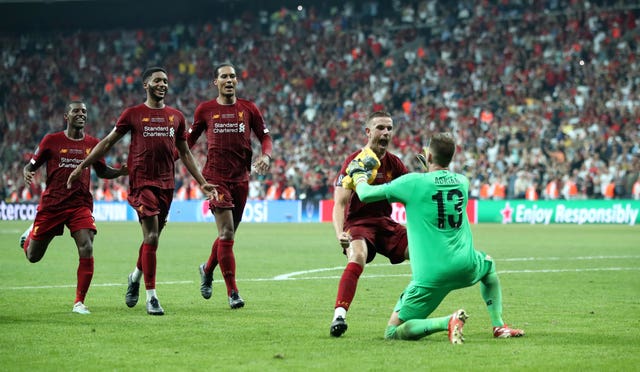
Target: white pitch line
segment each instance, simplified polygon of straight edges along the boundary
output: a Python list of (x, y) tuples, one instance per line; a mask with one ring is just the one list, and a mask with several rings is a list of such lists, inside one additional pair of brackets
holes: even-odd
[[(268, 280), (284, 280), (289, 279), (293, 276), (309, 274), (312, 273), (330, 271), (343, 270), (345, 266), (338, 266), (340, 267), (326, 268), (316, 269), (310, 270), (298, 271), (280, 275)], [(369, 264), (368, 267), (375, 266), (387, 266), (391, 264)]]
[[(0, 287), (0, 290), (10, 290), (33, 289), (44, 289), (67, 288), (75, 288), (77, 284), (70, 284), (66, 285), (58, 285), (36, 286), (9, 287), (3, 287), (5, 288)], [(126, 283), (108, 283), (96, 284), (92, 283), (90, 287), (107, 287), (126, 286)], [(167, 282), (158, 282), (155, 284), (170, 284), (168, 285), (177, 284), (190, 284), (195, 282), (193, 281), (169, 281)]]
[(499, 274), (510, 274), (517, 273), (515, 274), (528, 273), (549, 273), (572, 272), (582, 272), (605, 271), (629, 271), (640, 270), (640, 268), (636, 267), (612, 267), (608, 268), (598, 268), (576, 269), (552, 269), (530, 270), (512, 270), (498, 271)]
[(636, 259), (640, 258), (640, 256), (634, 255), (629, 255), (627, 256), (592, 256), (570, 257), (533, 257), (515, 258), (495, 259), (495, 261), (502, 262), (500, 261), (508, 262), (531, 261), (548, 261), (571, 260), (589, 260), (612, 259)]
[[(551, 269), (529, 270), (510, 270), (498, 271), (498, 274), (525, 274), (548, 273), (577, 272), (618, 271), (640, 271), (640, 267), (609, 267), (607, 268), (566, 269)], [(281, 275), (271, 278), (238, 279), (239, 282), (255, 282), (278, 281), (315, 280), (340, 279), (341, 275), (307, 277), (295, 278)], [(75, 288), (76, 284), (70, 285), (27, 286), (17, 287), (8, 287), (0, 288), (0, 290), (48, 289)], [(404, 274), (364, 274), (360, 278), (379, 278), (402, 277), (411, 277), (410, 273)], [(110, 283), (94, 284), (92, 283), (91, 287), (124, 287), (126, 283)], [(163, 285), (186, 284), (192, 284), (196, 281), (168, 281), (166, 282), (158, 282), (155, 284)], [(336, 269), (343, 269), (343, 266), (330, 269), (320, 269), (295, 272), (298, 274), (302, 274), (310, 272), (328, 271)], [(221, 283), (219, 280), (214, 283)]]
[[(498, 270), (498, 274), (518, 274), (541, 273), (579, 272), (606, 271), (633, 271), (640, 270), (640, 267), (612, 267), (608, 268), (598, 268), (576, 269), (551, 269), (529, 270), (506, 270), (502, 271)], [(295, 278), (282, 278), (278, 279), (274, 278), (270, 279), (249, 279), (244, 281), (274, 281), (278, 280), (282, 281), (289, 280), (309, 280), (332, 279), (339, 279), (341, 275), (336, 276), (309, 277)], [(363, 274), (360, 278), (376, 278), (399, 277), (411, 277), (410, 272), (405, 274)]]
[[(303, 277), (297, 278), (296, 276), (322, 272), (343, 270), (345, 266), (337, 266), (337, 267), (313, 269), (309, 270), (297, 271), (279, 275), (271, 278), (237, 279), (242, 282), (286, 281), (287, 280), (308, 280), (339, 279), (342, 275)], [(621, 271), (640, 270), (638, 267), (611, 267), (607, 268), (567, 269), (513, 270), (498, 270), (498, 274), (518, 274), (541, 273), (580, 272), (605, 271)], [(571, 257), (532, 257), (516, 258), (496, 259), (496, 261), (514, 262), (521, 261), (548, 261), (571, 260), (591, 260), (614, 259), (639, 259), (640, 256), (634, 255), (629, 255), (625, 256), (593, 256)], [(48, 289), (63, 288), (75, 288), (77, 284), (69, 284), (66, 285), (28, 286), (14, 287), (0, 287), (0, 290)], [(404, 274), (363, 274), (361, 278), (411, 277), (409, 273)], [(124, 283), (92, 283), (91, 287), (115, 287), (127, 285)], [(186, 284), (191, 284), (195, 281), (168, 281), (166, 282), (157, 282), (157, 284), (163, 285)], [(407, 262), (394, 265), (389, 263), (379, 264), (368, 264), (367, 267), (401, 266), (410, 264)]]
[[(534, 261), (549, 261), (572, 260), (591, 260), (614, 259), (640, 259), (640, 256), (636, 255), (629, 255), (625, 256), (591, 256), (569, 257), (529, 257), (517, 258), (495, 259), (496, 262), (511, 262)], [(293, 272), (279, 275), (273, 278), (272, 280), (286, 280), (295, 279), (294, 276), (309, 274), (319, 272), (339, 270), (344, 270), (344, 266), (339, 267), (315, 269), (311, 270)], [(393, 266), (389, 263), (383, 264), (368, 264), (367, 267)], [(398, 265), (409, 265), (408, 261)], [(510, 273), (512, 272), (505, 271), (505, 273)], [(497, 272), (501, 274), (501, 271)], [(363, 277), (367, 277), (365, 274)], [(319, 278), (325, 278), (324, 276)], [(270, 280), (269, 278), (264, 280)]]

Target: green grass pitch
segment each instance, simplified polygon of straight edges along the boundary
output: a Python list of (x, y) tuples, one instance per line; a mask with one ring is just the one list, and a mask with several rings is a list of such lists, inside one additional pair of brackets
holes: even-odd
[(142, 232), (136, 223), (98, 223), (99, 232), (94, 242), (95, 274), (86, 302), (93, 314), (85, 316), (71, 313), (76, 281), (77, 253), (68, 232), (54, 240), (41, 263), (29, 264), (16, 241), (29, 222), (1, 222), (0, 229), (0, 366), (2, 370), (76, 371), (135, 370), (186, 371), (294, 371), (541, 370), (640, 370), (640, 227), (598, 225), (585, 226), (473, 225), (476, 246), (495, 257), (503, 288), (505, 321), (527, 331), (523, 339), (492, 339), (489, 318), (476, 285), (450, 294), (432, 316), (446, 315), (463, 306), (471, 316), (465, 327), (465, 345), (449, 345), (445, 331), (417, 341), (385, 341), (382, 333), (397, 297), (409, 280), (409, 265), (392, 266), (380, 255), (364, 271), (348, 317), (349, 329), (341, 339), (330, 338), (329, 331), (338, 280), (346, 261), (336, 241), (331, 224), (244, 224), (239, 228), (235, 246), (238, 286), (247, 306), (238, 310), (230, 310), (219, 270), (215, 271), (214, 294), (209, 301), (200, 298), (197, 266), (207, 259), (215, 233), (215, 225), (170, 223), (162, 234), (158, 255), (157, 292), (167, 315), (155, 318), (145, 313), (143, 291), (139, 305), (130, 309), (123, 303), (127, 276), (134, 266)]

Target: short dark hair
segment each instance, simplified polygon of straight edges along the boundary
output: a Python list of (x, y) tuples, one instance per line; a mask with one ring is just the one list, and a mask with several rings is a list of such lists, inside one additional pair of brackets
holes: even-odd
[(431, 139), (429, 146), (429, 150), (432, 155), (433, 162), (438, 165), (444, 167), (448, 167), (452, 159), (456, 149), (455, 142), (453, 135), (449, 132), (436, 133)]
[(81, 100), (76, 100), (78, 99), (69, 101), (67, 105), (66, 106), (66, 110), (64, 114), (64, 123), (65, 127), (68, 123), (67, 121), (68, 119), (67, 115), (72, 111), (72, 105), (76, 104), (81, 105), (85, 105), (85, 110), (86, 108), (86, 104)]
[(145, 70), (142, 75), (142, 80), (144, 84), (154, 72), (162, 72), (166, 74), (167, 74), (166, 70), (164, 68), (155, 66), (156, 67), (150, 67)]
[(84, 101), (80, 100), (74, 100), (70, 101), (67, 105), (67, 110), (71, 110), (71, 105), (76, 104), (85, 104)]
[(366, 124), (368, 127), (370, 123), (373, 119), (381, 117), (385, 117), (392, 118), (392, 116), (389, 112), (383, 111), (375, 111), (368, 115), (367, 119), (366, 120)]
[(219, 75), (219, 70), (223, 67), (227, 67), (225, 66), (232, 67), (237, 73), (237, 69), (232, 63), (228, 62), (224, 62), (216, 66), (214, 70), (215, 74), (215, 78), (217, 78)]

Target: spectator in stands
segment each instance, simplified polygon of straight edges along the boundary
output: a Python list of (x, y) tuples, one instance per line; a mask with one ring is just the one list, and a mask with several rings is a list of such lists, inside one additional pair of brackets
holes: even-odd
[(640, 200), (640, 178), (637, 178), (632, 187), (632, 198), (635, 200)]
[(284, 200), (296, 200), (297, 198), (295, 186), (294, 186), (292, 181), (288, 180), (287, 179), (286, 185), (282, 192), (281, 197)]

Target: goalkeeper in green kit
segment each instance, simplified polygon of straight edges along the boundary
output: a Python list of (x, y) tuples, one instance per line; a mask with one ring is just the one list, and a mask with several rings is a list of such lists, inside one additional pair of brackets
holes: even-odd
[(389, 320), (385, 333), (385, 339), (416, 340), (436, 332), (447, 331), (451, 344), (463, 343), (463, 327), (468, 316), (464, 310), (460, 309), (447, 316), (427, 319), (450, 291), (474, 285), (479, 282), (482, 297), (486, 303), (493, 328), (493, 336), (497, 338), (519, 337), (524, 335), (524, 330), (507, 327), (502, 318), (502, 297), (500, 284), (492, 258), (485, 253), (475, 250), (466, 210), (468, 198), (469, 182), (465, 176), (449, 171), (448, 167), (455, 152), (455, 142), (451, 133), (440, 133), (432, 136), (428, 150), (419, 156), (428, 173), (409, 173), (386, 184), (372, 186), (367, 183), (371, 166), (378, 159), (353, 159), (346, 172), (351, 176), (357, 193), (362, 202), (368, 203), (386, 199), (390, 201), (404, 203), (406, 210), (409, 254), (412, 273), (412, 280), (401, 295)]

